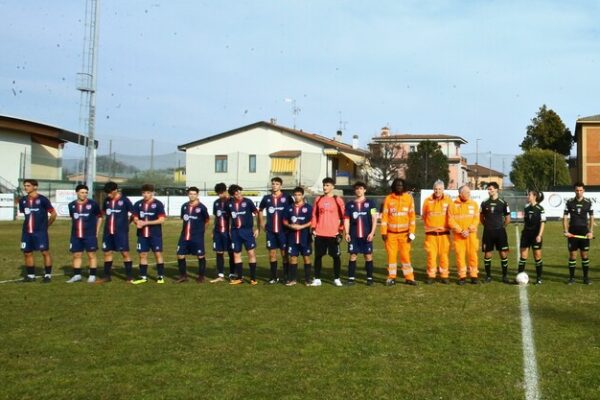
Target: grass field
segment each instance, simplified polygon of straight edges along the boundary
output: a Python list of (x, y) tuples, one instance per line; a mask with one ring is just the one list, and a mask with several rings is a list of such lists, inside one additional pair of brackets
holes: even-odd
[[(175, 284), (131, 286), (118, 279), (107, 285), (65, 284), (66, 277), (54, 275), (52, 285), (0, 283), (0, 378), (2, 399), (131, 399), (222, 398), (283, 399), (330, 398), (363, 399), (523, 399), (523, 358), (518, 287), (495, 282), (487, 285), (383, 286), (385, 254), (378, 238), (375, 258), (377, 286), (363, 286), (362, 264), (359, 260), (359, 286), (337, 288), (327, 283), (320, 288), (273, 286)], [(600, 399), (600, 252), (593, 242), (591, 277), (599, 280), (591, 286), (567, 286), (566, 247), (559, 223), (548, 223), (544, 242), (545, 284), (527, 287), (533, 323), (541, 394), (544, 399)], [(19, 249), (20, 223), (0, 223), (0, 280), (17, 279), (22, 272), (22, 257)], [(55, 274), (70, 274), (68, 246), (68, 221), (59, 221), (50, 229)], [(180, 222), (170, 219), (165, 226), (165, 249), (168, 277), (178, 274), (174, 254)], [(424, 277), (423, 237), (419, 234), (413, 250), (413, 261), (419, 281)], [(268, 272), (263, 240), (259, 241), (259, 272), (264, 278)], [(324, 278), (331, 278), (331, 260), (325, 259)], [(209, 252), (208, 275), (214, 275), (214, 260)], [(514, 251), (515, 229), (512, 225), (508, 231)], [(499, 262), (495, 256), (493, 267), (496, 279), (499, 275)], [(510, 268), (514, 273), (516, 253), (512, 251)], [(122, 272), (120, 258), (116, 257), (117, 274)], [(194, 272), (196, 263), (190, 259), (188, 264)], [(526, 269), (534, 270), (530, 260)]]

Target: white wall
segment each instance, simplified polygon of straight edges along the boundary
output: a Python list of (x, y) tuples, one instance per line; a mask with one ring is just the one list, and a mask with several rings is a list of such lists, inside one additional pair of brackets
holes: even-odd
[(31, 157), (31, 140), (29, 135), (24, 135), (0, 130), (0, 176), (9, 182), (14, 186), (18, 186), (18, 180), (20, 176), (20, 170), (22, 163), (21, 159), (26, 153), (27, 159), (25, 173), (26, 177), (30, 175)]

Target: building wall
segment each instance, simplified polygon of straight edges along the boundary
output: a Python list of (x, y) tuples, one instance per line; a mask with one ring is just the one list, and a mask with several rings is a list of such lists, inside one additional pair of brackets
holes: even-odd
[(45, 179), (58, 180), (62, 179), (61, 149), (46, 145), (34, 142), (31, 142), (31, 177), (38, 179)]
[(581, 165), (583, 182), (587, 185), (600, 185), (600, 124), (591, 124), (582, 126), (582, 144), (581, 142), (583, 156)]
[(0, 131), (0, 176), (14, 186), (18, 186), (18, 181), (21, 175), (24, 159), (26, 159), (24, 175), (28, 178), (31, 174), (30, 164), (31, 156), (31, 139), (29, 135), (18, 134), (7, 131)]

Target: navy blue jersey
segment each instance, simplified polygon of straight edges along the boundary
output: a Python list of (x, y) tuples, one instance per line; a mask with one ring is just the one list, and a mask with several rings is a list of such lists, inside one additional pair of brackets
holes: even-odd
[(228, 214), (231, 219), (231, 229), (249, 229), (253, 228), (254, 219), (254, 215), (258, 213), (258, 211), (253, 201), (243, 197), (240, 201), (237, 201), (233, 198), (231, 198), (228, 204)]
[(265, 195), (262, 199), (259, 205), (259, 213), (266, 209), (266, 230), (270, 232), (277, 233), (282, 232), (284, 228), (283, 223), (283, 215), (287, 206), (293, 204), (293, 201), (290, 196), (281, 193), (279, 196)]
[(352, 238), (366, 238), (370, 233), (373, 227), (372, 216), (377, 213), (377, 208), (375, 202), (370, 199), (366, 199), (362, 202), (354, 201), (349, 201), (345, 207), (345, 218), (350, 220), (350, 231), (349, 233)]
[[(312, 205), (305, 203), (299, 205), (293, 204), (291, 207), (287, 206), (283, 217), (288, 224), (297, 224), (302, 225), (311, 221), (312, 215)], [(311, 227), (309, 225), (307, 228), (300, 230), (295, 230), (289, 229), (288, 236), (288, 244), (291, 243), (301, 244), (309, 243), (311, 234), (310, 231)]]
[(104, 201), (102, 210), (104, 215), (106, 215), (106, 219), (104, 227), (104, 233), (106, 234), (113, 235), (119, 233), (127, 234), (129, 231), (129, 224), (130, 222), (129, 215), (133, 210), (133, 206), (130, 200), (125, 196), (120, 195), (114, 198), (107, 197)]
[(83, 202), (79, 202), (78, 200), (73, 201), (68, 204), (69, 214), (72, 220), (71, 238), (85, 238), (96, 237), (96, 232), (98, 221), (98, 219), (101, 215), (100, 207), (93, 199), (87, 199)]
[(19, 200), (19, 211), (25, 215), (25, 218), (23, 226), (23, 233), (30, 233), (47, 232), (48, 226), (48, 214), (53, 212), (54, 209), (48, 198), (39, 194), (35, 197), (24, 196)]
[(213, 231), (218, 233), (222, 233), (229, 232), (229, 218), (228, 207), (229, 199), (224, 199), (219, 198), (214, 201), (213, 206), (213, 215), (215, 216), (214, 223), (214, 227)]
[(181, 236), (182, 240), (192, 240), (192, 238), (204, 238), (205, 227), (206, 221), (210, 219), (206, 206), (198, 201), (192, 203), (188, 201), (181, 206), (181, 210), (180, 217), (183, 221)]
[[(133, 206), (133, 215), (140, 220), (149, 221), (153, 221), (157, 220), (161, 217), (165, 217), (165, 211), (163, 203), (154, 198), (148, 202), (146, 202), (142, 199), (136, 202)], [(161, 224), (156, 225), (149, 225), (137, 230), (137, 236), (148, 237), (162, 237), (162, 231)]]

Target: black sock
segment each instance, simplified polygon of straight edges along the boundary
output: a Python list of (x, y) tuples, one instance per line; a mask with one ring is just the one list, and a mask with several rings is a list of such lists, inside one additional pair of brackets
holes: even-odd
[(526, 259), (521, 257), (519, 258), (518, 267), (518, 273), (524, 272), (525, 269)]
[(276, 280), (277, 278), (277, 261), (270, 261), (270, 279), (272, 280)]
[(256, 280), (256, 273), (257, 263), (255, 262), (253, 263), (249, 263), (250, 274), (251, 280)]
[(164, 275), (164, 263), (157, 263), (156, 267), (157, 269), (157, 274), (159, 277), (163, 277)]
[(349, 261), (348, 268), (348, 278), (350, 279), (354, 279), (356, 271), (356, 261)]
[(124, 266), (126, 275), (128, 278), (133, 276), (132, 271), (133, 273), (132, 266), (132, 261), (124, 261)]
[(96, 273), (97, 269), (95, 268), (90, 268), (89, 272), (90, 276), (96, 276)]
[(487, 277), (491, 277), (491, 258), (484, 258), (484, 264), (485, 272)]
[(508, 258), (502, 258), (501, 260), (502, 276), (505, 277), (507, 276), (508, 272)]
[(205, 275), (206, 265), (206, 260), (204, 257), (198, 259), (198, 274), (199, 276), (203, 276)]
[(52, 266), (46, 266), (44, 267), (45, 275), (50, 276), (51, 276), (52, 272)]
[(569, 273), (570, 279), (574, 279), (575, 274), (576, 260), (569, 260), (568, 263)]
[(535, 261), (536, 274), (537, 280), (541, 280), (543, 268), (543, 261), (544, 260), (540, 259)]
[[(233, 275), (234, 274), (236, 274), (237, 266), (237, 265), (234, 261), (234, 256), (233, 252), (228, 252), (229, 268), (229, 273)], [(238, 279), (241, 279), (240, 275), (239, 277), (238, 275)]]
[(35, 275), (35, 268), (34, 266), (28, 267), (30, 266), (26, 267), (27, 273), (27, 275)]
[(581, 261), (583, 276), (584, 279), (588, 279), (589, 269), (589, 259), (585, 258), (586, 259), (582, 259)]
[(181, 259), (177, 259), (179, 273), (181, 278), (182, 277), (187, 276), (187, 263), (185, 258)]
[[(290, 266), (289, 262), (284, 262), (286, 261), (282, 262), (283, 266), (283, 270), (284, 280), (292, 280), (289, 276), (290, 270)], [(295, 280), (294, 278), (293, 280)]]
[(104, 276), (108, 277), (109, 275), (110, 277), (111, 273), (113, 261), (105, 261), (104, 264)]
[(218, 274), (224, 274), (224, 254), (222, 253), (217, 253), (216, 256), (216, 260), (217, 270)]
[(81, 268), (75, 268), (73, 269), (73, 273), (74, 277), (76, 275), (81, 275)]
[(237, 279), (242, 279), (243, 269), (243, 263), (241, 262), (239, 263), (235, 263), (235, 274), (237, 275)]
[(321, 275), (322, 261), (322, 256), (316, 256), (315, 259), (314, 266), (315, 274), (315, 279), (320, 279)]
[(143, 265), (141, 263), (139, 267), (140, 269), (140, 276), (145, 277), (147, 277), (147, 272), (148, 266), (147, 264)]
[(366, 261), (365, 264), (367, 276), (368, 279), (372, 279), (373, 277), (373, 271), (374, 269), (373, 262), (372, 260), (370, 261)]
[(336, 257), (333, 257), (334, 279), (338, 279), (340, 278), (341, 270), (341, 260), (339, 256), (334, 256)]
[(289, 281), (296, 281), (297, 277), (297, 270), (298, 264), (289, 264), (289, 272), (288, 277)]
[(311, 264), (306, 264), (305, 262), (304, 267), (305, 282), (308, 283), (310, 282), (311, 271), (312, 267)]

